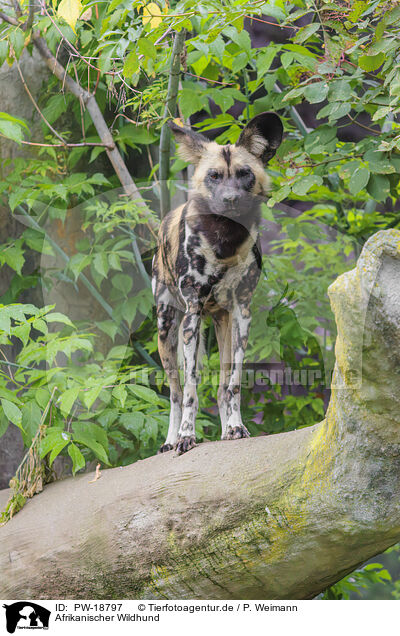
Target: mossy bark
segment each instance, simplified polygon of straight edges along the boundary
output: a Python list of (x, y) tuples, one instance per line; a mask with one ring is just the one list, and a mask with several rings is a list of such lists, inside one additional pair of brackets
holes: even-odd
[(400, 540), (400, 231), (381, 231), (367, 242), (355, 269), (339, 278), (329, 290), (338, 325), (337, 356), (331, 401), (325, 421), (312, 427), (279, 435), (242, 440), (205, 443), (179, 458), (170, 453), (142, 461), (125, 468), (103, 471), (102, 478), (92, 484), (87, 474), (50, 485), (0, 530), (0, 596), (4, 598), (93, 598), (290, 599), (311, 598), (366, 560)]

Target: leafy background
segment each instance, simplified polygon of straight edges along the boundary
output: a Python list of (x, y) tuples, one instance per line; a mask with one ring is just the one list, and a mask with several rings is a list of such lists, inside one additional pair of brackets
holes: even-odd
[[(309, 425), (322, 419), (329, 397), (329, 374), (334, 362), (335, 325), (327, 299), (327, 287), (340, 273), (352, 267), (365, 241), (374, 231), (399, 226), (400, 127), (398, 121), (400, 93), (398, 47), (400, 11), (399, 2), (302, 0), (174, 2), (111, 1), (102, 3), (73, 0), (34, 3), (25, 0), (15, 12), (6, 7), (0, 17), (0, 62), (17, 67), (23, 84), (30, 84), (23, 72), (23, 60), (32, 55), (39, 35), (64, 69), (64, 81), (47, 73), (34, 100), (36, 126), (21, 117), (17, 108), (0, 114), (0, 136), (21, 148), (12, 159), (2, 157), (0, 188), (3, 207), (21, 221), (16, 232), (1, 237), (0, 264), (5, 282), (0, 299), (0, 436), (11, 426), (19, 428), (26, 451), (12, 481), (13, 495), (2, 518), (6, 521), (46, 481), (87, 468), (125, 465), (155, 453), (166, 434), (169, 408), (168, 392), (158, 356), (153, 304), (148, 277), (163, 184), (158, 148), (165, 118), (178, 117), (221, 143), (234, 143), (249, 118), (265, 110), (278, 111), (285, 125), (285, 140), (267, 169), (271, 179), (271, 197), (263, 207), (263, 274), (253, 301), (253, 321), (246, 366), (265, 380), (243, 390), (243, 412), (252, 434), (270, 434)], [(382, 557), (382, 563), (368, 565), (327, 590), (321, 598), (377, 597), (398, 598), (400, 563), (396, 547)], [(215, 405), (218, 359), (214, 333), (209, 323), (206, 327), (207, 355), (204, 364), (197, 431), (198, 441), (218, 439), (219, 428)], [(121, 189), (120, 176), (108, 162), (108, 149), (84, 101), (66, 90), (65, 76), (94, 96), (110, 133), (147, 206), (147, 212)], [(172, 154), (166, 182), (174, 204), (185, 199), (189, 169)], [(183, 30), (177, 108), (169, 108), (173, 43)], [(294, 383), (277, 381), (271, 370), (296, 374)]]

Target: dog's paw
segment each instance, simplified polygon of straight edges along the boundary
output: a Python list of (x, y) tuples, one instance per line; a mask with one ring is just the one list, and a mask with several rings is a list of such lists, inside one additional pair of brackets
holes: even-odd
[(175, 448), (177, 455), (181, 455), (196, 446), (196, 441), (195, 436), (180, 436), (175, 447)]
[(173, 449), (173, 445), (169, 444), (163, 444), (159, 449), (157, 452), (157, 454), (160, 454), (165, 453), (172, 450)]
[(224, 436), (223, 439), (232, 440), (237, 439), (246, 438), (250, 437), (250, 433), (244, 425), (241, 426), (229, 427)]

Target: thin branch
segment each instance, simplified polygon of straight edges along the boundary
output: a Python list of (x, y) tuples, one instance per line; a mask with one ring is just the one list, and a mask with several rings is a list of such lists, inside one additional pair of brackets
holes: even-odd
[(375, 134), (375, 135), (379, 135), (380, 133), (380, 132), (371, 128), (370, 127), (359, 122), (349, 114), (347, 114), (347, 116), (353, 123), (366, 130)]
[(32, 27), (34, 18), (34, 0), (29, 0), (29, 12), (28, 17), (26, 22), (22, 27), (24, 31), (30, 31)]
[(210, 83), (215, 83), (220, 85), (233, 86), (236, 84), (233, 82), (224, 82), (222, 81), (214, 80), (198, 75), (192, 73), (187, 71), (184, 71), (185, 75), (187, 75), (206, 81)]
[[(20, 140), (20, 143), (26, 145), (42, 147), (46, 147), (57, 148), (61, 147), (65, 148), (86, 147), (102, 147), (107, 148), (106, 144), (92, 142), (78, 143), (66, 143), (52, 144), (37, 142), (32, 142), (24, 140)], [(6, 139), (10, 139), (5, 136), (0, 134), (0, 137)]]
[[(170, 72), (168, 86), (167, 97), (164, 110), (164, 120), (169, 119), (175, 115), (179, 83), (179, 79), (181, 63), (181, 54), (184, 46), (185, 38), (185, 31), (183, 30), (175, 35), (170, 64)], [(161, 219), (165, 216), (170, 208), (170, 194), (168, 188), (167, 182), (169, 171), (171, 133), (169, 128), (165, 122), (161, 130), (159, 154), (159, 169), (160, 191), (160, 207)]]
[(67, 143), (59, 133), (53, 128), (44, 115), (40, 109), (36, 101), (33, 97), (26, 83), (25, 79), (23, 75), (18, 61), (14, 54), (14, 60), (16, 64), (22, 83), (27, 94), (34, 107), (47, 126), (52, 132), (62, 143), (64, 146)]
[(291, 29), (298, 30), (302, 28), (301, 26), (292, 25), (292, 26), (288, 25), (284, 25), (282, 24), (276, 23), (258, 18), (249, 15), (245, 15), (244, 17), (250, 20), (254, 20), (262, 23), (265, 24), (271, 25), (280, 28), (286, 28)]
[(14, 381), (15, 381), (14, 378), (12, 371), (10, 367), (10, 363), (7, 358), (3, 351), (0, 348), (0, 353), (6, 362), (10, 376), (11, 380)]
[[(81, 121), (81, 124), (82, 136), (84, 140), (86, 140), (84, 122), (84, 106), (81, 99), (79, 99)], [(73, 65), (76, 82), (78, 84), (80, 84), (78, 77), (76, 66), (75, 62)], [(89, 71), (90, 70), (88, 66), (88, 73)], [(89, 87), (89, 81), (88, 83), (88, 89)]]
[(8, 15), (1, 11), (0, 12), (0, 18), (4, 21), (8, 23), (13, 26), (20, 26), (20, 25), (19, 21), (14, 18), (13, 17)]

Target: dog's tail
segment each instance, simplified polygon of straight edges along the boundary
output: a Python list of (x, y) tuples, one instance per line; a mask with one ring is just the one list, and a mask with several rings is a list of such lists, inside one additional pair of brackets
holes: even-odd
[[(200, 339), (196, 364), (196, 369), (199, 370), (203, 367), (203, 359), (206, 354), (205, 333), (205, 327), (203, 321), (201, 321), (200, 332)], [(183, 345), (183, 319), (180, 325), (178, 339), (178, 347), (177, 352), (178, 368), (183, 370), (184, 366)]]

